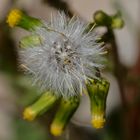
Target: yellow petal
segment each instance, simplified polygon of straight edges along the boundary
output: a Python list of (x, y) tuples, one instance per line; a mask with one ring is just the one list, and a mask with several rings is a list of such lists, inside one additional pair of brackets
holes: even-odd
[(56, 136), (60, 136), (61, 135), (63, 131), (61, 127), (59, 125), (53, 124), (52, 123), (50, 131), (52, 135)]
[(13, 9), (13, 11), (12, 9), (7, 18), (7, 23), (8, 23), (10, 27), (14, 27), (18, 24), (21, 19), (22, 15), (22, 12), (21, 11), (17, 9)]
[(30, 121), (33, 121), (35, 119), (36, 115), (36, 113), (30, 108), (26, 108), (23, 113), (23, 119)]
[(93, 116), (92, 120), (92, 124), (94, 128), (99, 129), (104, 127), (105, 122), (105, 118), (101, 115), (97, 115)]

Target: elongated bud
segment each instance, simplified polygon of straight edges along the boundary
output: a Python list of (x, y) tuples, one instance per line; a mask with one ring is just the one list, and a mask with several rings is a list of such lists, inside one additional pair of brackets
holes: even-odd
[(38, 27), (43, 25), (41, 21), (39, 19), (32, 17), (29, 16), (25, 14), (25, 13), (18, 9), (12, 9), (7, 18), (7, 22), (10, 27), (13, 27), (18, 26), (27, 30), (33, 30)]
[(80, 100), (79, 97), (72, 97), (68, 99), (64, 99), (62, 98), (59, 109), (58, 110), (53, 121), (51, 125), (51, 130), (50, 130), (53, 135), (56, 136), (60, 136), (62, 133), (65, 127), (69, 121), (76, 110), (78, 108)]
[(106, 105), (106, 101), (108, 93), (110, 83), (103, 79), (100, 80), (102, 81), (97, 80), (93, 80), (88, 83), (87, 84), (87, 88), (90, 99), (91, 111), (92, 119), (92, 123), (93, 127), (98, 128), (102, 128), (104, 126), (105, 120), (105, 115)]
[(23, 48), (33, 47), (41, 45), (41, 38), (37, 35), (30, 35), (32, 36), (27, 36), (21, 39), (20, 43), (20, 47)]
[(29, 121), (31, 121), (35, 119), (35, 117), (49, 110), (53, 105), (57, 99), (58, 98), (51, 93), (52, 92), (47, 92), (45, 93), (33, 104), (25, 109), (23, 113), (23, 118)]

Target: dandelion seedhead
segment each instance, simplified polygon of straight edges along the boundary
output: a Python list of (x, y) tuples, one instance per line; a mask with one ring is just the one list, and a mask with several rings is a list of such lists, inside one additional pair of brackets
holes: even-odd
[(54, 17), (53, 15), (51, 18), (51, 22), (43, 22), (45, 26), (38, 27), (32, 31), (32, 34), (37, 34), (41, 40), (41, 44), (36, 47), (32, 46), (30, 48), (26, 48), (21, 51), (21, 62), (28, 68), (28, 72), (32, 75), (33, 83), (34, 85), (38, 85), (40, 89), (53, 91), (57, 96), (62, 96), (66, 98), (77, 95), (81, 94), (83, 92), (83, 88), (85, 88), (85, 83), (89, 78), (97, 78), (96, 75), (97, 70), (104, 66), (102, 64), (103, 59), (102, 54), (104, 53), (104, 49), (101, 46), (101, 42), (100, 44), (96, 43), (98, 37), (96, 33), (92, 32), (84, 33), (84, 31), (87, 26), (87, 24), (76, 17), (74, 17), (71, 19), (67, 19), (64, 13), (58, 13), (58, 15)]

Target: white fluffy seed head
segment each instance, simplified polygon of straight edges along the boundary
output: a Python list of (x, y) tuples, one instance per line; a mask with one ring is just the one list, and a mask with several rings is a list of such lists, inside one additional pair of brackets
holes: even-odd
[(25, 65), (28, 69), (28, 73), (32, 76), (32, 81), (33, 85), (37, 85), (43, 91), (50, 90), (54, 92), (58, 96), (62, 96), (65, 98), (81, 94), (85, 85), (85, 81), (89, 78), (96, 78), (95, 74), (97, 69), (99, 69), (103, 66), (102, 63), (104, 59), (101, 54), (103, 54), (104, 50), (101, 46), (102, 45), (95, 42), (98, 37), (95, 32), (85, 33), (83, 32), (87, 26), (87, 24), (79, 19), (80, 18), (75, 17), (71, 19), (67, 19), (64, 13), (60, 13), (55, 17), (52, 16), (50, 23), (45, 23), (45, 27), (41, 27), (31, 33), (33, 34), (37, 34), (41, 37), (42, 41), (41, 46), (27, 48), (20, 51), (21, 63)]

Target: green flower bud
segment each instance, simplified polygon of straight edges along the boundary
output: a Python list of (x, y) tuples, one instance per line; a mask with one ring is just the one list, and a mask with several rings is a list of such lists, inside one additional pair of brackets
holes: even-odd
[(87, 88), (90, 100), (91, 110), (92, 119), (92, 123), (93, 127), (98, 128), (102, 128), (104, 125), (105, 121), (105, 117), (106, 101), (108, 93), (110, 83), (103, 79), (100, 80), (92, 80), (88, 83), (87, 84)]
[(29, 35), (31, 36), (27, 36), (21, 39), (20, 43), (20, 47), (23, 48), (32, 47), (37, 46), (41, 44), (41, 38), (37, 35)]
[(97, 11), (94, 15), (94, 17), (93, 17), (96, 24), (102, 26), (110, 26), (111, 22), (111, 17), (106, 14), (105, 12), (101, 11)]
[(117, 29), (125, 27), (124, 26), (124, 22), (122, 18), (116, 15), (117, 16), (113, 16), (112, 19), (111, 27), (115, 29), (116, 28)]
[(119, 12), (114, 15), (110, 15), (112, 16), (106, 14), (106, 13), (102, 11), (98, 11), (94, 14), (94, 18), (93, 16), (95, 22), (97, 25), (98, 26), (106, 26), (110, 28), (114, 28), (112, 29), (118, 28), (118, 29), (123, 27), (124, 26), (124, 22), (122, 18), (121, 19), (121, 14)]
[(35, 117), (47, 111), (53, 106), (57, 99), (56, 95), (55, 97), (51, 92), (47, 92), (42, 95), (41, 96), (35, 103), (25, 109), (23, 113), (23, 118), (29, 121), (31, 121), (35, 119)]
[(33, 30), (38, 27), (43, 25), (43, 24), (39, 19), (32, 17), (31, 17), (27, 15), (21, 11), (17, 9), (12, 9), (7, 18), (7, 22), (11, 28), (12, 27), (18, 26), (27, 30)]
[(66, 99), (62, 98), (59, 109), (58, 110), (53, 121), (51, 125), (51, 130), (50, 130), (52, 134), (56, 136), (60, 136), (62, 133), (65, 127), (69, 121), (76, 110), (78, 108), (80, 100), (79, 97), (72, 97), (68, 99)]

